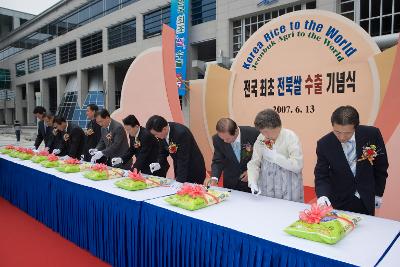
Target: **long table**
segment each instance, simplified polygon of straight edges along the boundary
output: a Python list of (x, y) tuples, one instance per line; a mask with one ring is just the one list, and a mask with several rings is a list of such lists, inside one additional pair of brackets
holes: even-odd
[(285, 233), (283, 229), (298, 218), (298, 212), (308, 207), (304, 204), (264, 197), (256, 197), (247, 193), (232, 191), (229, 199), (217, 205), (193, 212), (183, 210), (169, 205), (163, 200), (166, 196), (176, 193), (176, 187), (162, 187), (133, 192), (122, 190), (113, 185), (116, 180), (94, 181), (83, 178), (82, 174), (64, 174), (52, 169), (47, 169), (27, 161), (23, 161), (0, 155), (0, 195), (12, 203), (66, 238), (100, 258), (115, 266), (374, 266), (380, 261), (380, 265), (400, 261), (400, 254), (392, 251), (399, 247), (395, 242), (400, 232), (400, 222), (364, 215), (359, 225), (349, 236), (335, 245), (326, 245), (293, 237)]

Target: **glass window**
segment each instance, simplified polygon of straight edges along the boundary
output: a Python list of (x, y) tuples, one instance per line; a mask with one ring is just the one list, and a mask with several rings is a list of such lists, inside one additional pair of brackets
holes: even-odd
[(316, 1), (311, 1), (303, 5), (295, 5), (289, 6), (283, 9), (269, 11), (265, 13), (254, 16), (250, 16), (242, 19), (236, 20), (232, 22), (232, 26), (233, 34), (232, 33), (233, 40), (232, 45), (233, 43), (232, 53), (233, 51), (233, 57), (235, 57), (244, 43), (244, 42), (248, 40), (253, 33), (254, 33), (266, 23), (271, 20), (271, 19), (290, 12), (294, 10), (298, 10), (302, 8), (302, 7), (307, 9), (316, 7)]
[[(360, 1), (360, 19), (359, 23), (361, 27), (365, 30), (372, 36), (386, 35), (398, 32), (399, 22), (396, 18), (400, 14), (400, 10), (398, 9), (400, 1), (396, 0), (367, 0), (363, 1)], [(351, 0), (352, 2), (355, 0)]]
[(79, 14), (79, 25), (81, 26), (87, 23), (90, 17), (90, 14), (89, 7), (85, 7), (81, 9), (78, 14)]
[(85, 57), (102, 52), (102, 31), (100, 31), (89, 36), (82, 38), (81, 39), (81, 54), (82, 58)]
[(94, 20), (100, 17), (102, 17), (103, 13), (103, 0), (101, 0), (95, 3), (90, 6), (90, 12), (91, 20)]
[(192, 0), (191, 5), (192, 25), (195, 25), (216, 19), (216, 0)]
[(162, 24), (169, 24), (170, 14), (170, 6), (168, 6), (163, 8), (153, 11), (150, 13), (144, 15), (144, 39), (150, 38), (155, 36), (160, 35), (162, 28)]
[(134, 19), (108, 28), (108, 48), (111, 49), (125, 45), (136, 41), (136, 19)]
[(105, 0), (105, 8), (106, 14), (108, 14), (118, 9), (119, 7), (119, 2), (121, 1), (117, 0)]
[(39, 56), (35, 56), (35, 57), (28, 59), (28, 73), (32, 73), (38, 71), (40, 69), (39, 62)]
[(44, 69), (52, 67), (56, 65), (56, 51), (54, 48), (53, 50), (46, 52), (42, 54), (42, 69)]
[(25, 65), (25, 61), (21, 61), (23, 62), (16, 63), (16, 76), (19, 77), (24, 76), (26, 74)]
[(77, 56), (76, 55), (76, 41), (75, 41), (68, 44), (61, 46), (59, 51), (60, 55), (59, 56), (60, 64), (63, 64), (72, 61), (76, 60)]

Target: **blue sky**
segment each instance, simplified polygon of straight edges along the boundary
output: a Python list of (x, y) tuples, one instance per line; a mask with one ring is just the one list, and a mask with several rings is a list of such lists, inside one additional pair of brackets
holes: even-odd
[(34, 1), (30, 0), (0, 0), (0, 7), (16, 10), (36, 15), (42, 12), (56, 3), (60, 1), (61, 0), (38, 0)]

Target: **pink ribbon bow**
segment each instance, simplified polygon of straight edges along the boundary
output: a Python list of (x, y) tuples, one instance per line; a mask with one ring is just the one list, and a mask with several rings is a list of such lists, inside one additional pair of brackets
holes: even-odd
[(50, 154), (49, 156), (48, 154), (47, 160), (51, 162), (57, 161), (59, 159), (58, 156), (54, 155), (55, 154)]
[(144, 178), (140, 172), (138, 172), (136, 168), (132, 171), (134, 172), (129, 172), (128, 177), (133, 180), (136, 181), (146, 182), (145, 178)]
[(80, 164), (80, 161), (76, 159), (72, 158), (71, 158), (64, 160), (64, 163), (67, 164), (72, 165), (76, 165)]
[(314, 203), (311, 205), (311, 209), (307, 209), (301, 212), (299, 216), (301, 221), (312, 224), (319, 223), (321, 220), (323, 218), (329, 213), (333, 210), (332, 206), (320, 205), (316, 205), (318, 204)]
[(91, 169), (91, 170), (100, 172), (105, 171), (106, 171), (108, 170), (108, 166), (104, 164), (96, 164), (92, 166)]

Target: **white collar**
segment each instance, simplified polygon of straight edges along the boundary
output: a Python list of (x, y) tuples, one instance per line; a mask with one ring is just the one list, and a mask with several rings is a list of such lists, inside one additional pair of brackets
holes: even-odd
[(165, 139), (168, 145), (169, 141), (170, 131), (170, 126), (168, 122), (168, 133)]
[(107, 131), (111, 130), (110, 129), (109, 130), (112, 120), (113, 119), (111, 119), (109, 124), (107, 128)]
[(137, 139), (139, 135), (140, 131), (140, 125), (139, 128), (135, 136), (135, 139)]
[(241, 139), (241, 134), (239, 126), (238, 128), (237, 128), (239, 133), (238, 134), (237, 138), (235, 139), (234, 143), (240, 143)]
[(66, 124), (65, 132), (69, 131), (68, 130), (68, 126), (69, 126), (68, 122), (66, 122), (67, 126)]
[(350, 141), (355, 142), (356, 141), (355, 138), (355, 131), (352, 136), (349, 140)]

